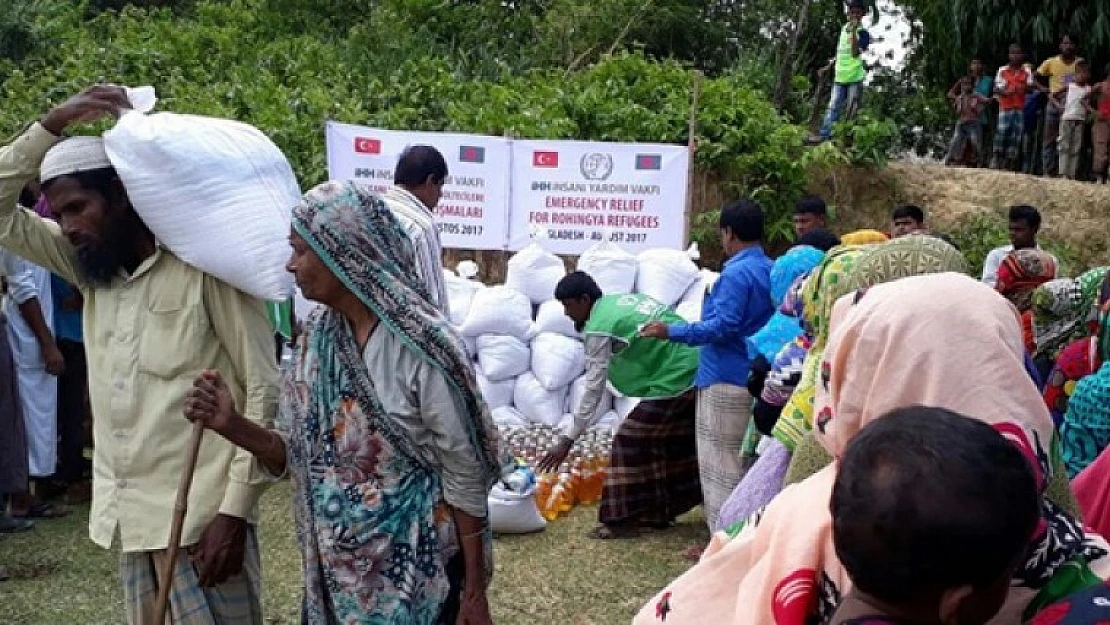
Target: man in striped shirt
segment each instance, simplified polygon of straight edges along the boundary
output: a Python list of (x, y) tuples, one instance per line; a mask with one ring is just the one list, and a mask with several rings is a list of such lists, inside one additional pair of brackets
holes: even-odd
[(394, 186), (381, 197), (398, 219), (414, 244), (417, 266), (421, 279), (427, 285), (432, 304), (446, 312), (448, 303), (443, 275), (441, 244), (434, 220), (434, 210), (440, 200), (449, 169), (443, 156), (435, 147), (424, 145), (414, 145), (406, 149), (400, 157), (394, 173)]

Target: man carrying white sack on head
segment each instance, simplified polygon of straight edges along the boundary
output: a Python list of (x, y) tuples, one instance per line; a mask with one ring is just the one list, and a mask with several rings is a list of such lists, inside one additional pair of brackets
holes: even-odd
[(414, 245), (420, 281), (427, 286), (429, 299), (435, 307), (449, 313), (446, 287), (443, 277), (442, 248), (435, 222), (434, 211), (440, 200), (448, 172), (447, 164), (441, 153), (434, 147), (425, 145), (416, 145), (406, 148), (399, 158), (394, 174), (394, 186), (381, 196), (392, 213), (397, 218)]
[[(90, 539), (106, 549), (119, 542), (125, 602), (131, 624), (149, 623), (159, 583), (155, 572), (165, 557), (178, 482), (183, 472), (190, 425), (181, 417), (184, 400), (198, 372), (209, 368), (224, 371), (238, 406), (249, 419), (268, 425), (275, 411), (278, 373), (273, 357), (273, 339), (263, 303), (181, 261), (160, 245), (135, 211), (98, 138), (80, 137), (60, 141), (60, 134), (71, 124), (99, 119), (130, 107), (123, 89), (97, 85), (52, 110), (0, 152), (0, 245), (68, 280), (82, 291), (95, 440), (93, 500), (90, 518)], [(260, 624), (260, 563), (256, 534), (257, 502), (268, 480), (250, 455), (218, 437), (207, 437), (199, 452), (182, 541), (187, 548), (174, 567), (169, 615), (174, 624)], [(58, 222), (54, 224), (17, 205), (20, 188), (37, 175)]]

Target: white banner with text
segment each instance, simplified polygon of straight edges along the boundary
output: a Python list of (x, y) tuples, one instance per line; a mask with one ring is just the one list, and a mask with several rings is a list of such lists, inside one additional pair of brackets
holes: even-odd
[(598, 241), (609, 240), (634, 253), (651, 248), (681, 248), (683, 244), (689, 161), (688, 151), (684, 146), (565, 141), (518, 141), (512, 143), (513, 185), (510, 208), (509, 249), (518, 250), (536, 238), (545, 249), (557, 254), (579, 254)]
[(506, 139), (476, 135), (441, 133), (392, 131), (328, 122), (326, 127), (328, 170), (330, 178), (365, 183), (380, 193), (393, 185), (394, 169), (401, 154), (409, 145), (431, 145), (441, 152), (447, 162), (449, 175), (444, 185), (442, 197), (434, 213), (443, 248), (503, 251), (506, 245), (509, 204), (510, 142)]
[(686, 146), (543, 140), (511, 140), (479, 135), (392, 131), (328, 122), (326, 134), (329, 177), (336, 179), (359, 181), (381, 192), (392, 186), (394, 166), (405, 147), (418, 144), (435, 146), (446, 158), (450, 174), (435, 214), (444, 248), (487, 250), (518, 250), (537, 239), (549, 252), (576, 256), (598, 241), (609, 240), (634, 253), (652, 248), (681, 248), (683, 244), (685, 211), (690, 160)]

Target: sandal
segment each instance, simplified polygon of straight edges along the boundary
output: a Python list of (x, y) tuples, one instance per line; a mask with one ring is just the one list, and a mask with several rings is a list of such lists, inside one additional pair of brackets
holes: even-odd
[(0, 564), (0, 582), (7, 581), (11, 579), (11, 575), (7, 568)]
[(17, 519), (4, 515), (0, 515), (0, 533), (16, 533), (28, 531), (34, 528), (34, 523), (21, 519)]
[(639, 537), (640, 532), (638, 528), (629, 526), (610, 526), (602, 524), (596, 527), (587, 533), (587, 538), (597, 540), (611, 540), (630, 539)]
[(57, 507), (52, 504), (44, 502), (41, 502), (34, 505), (22, 514), (12, 511), (11, 516), (16, 519), (54, 519), (66, 517), (70, 514), (69, 510)]

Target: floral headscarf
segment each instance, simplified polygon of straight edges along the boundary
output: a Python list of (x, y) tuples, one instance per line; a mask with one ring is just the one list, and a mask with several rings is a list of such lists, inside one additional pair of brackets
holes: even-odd
[[(385, 412), (362, 356), (361, 350), (346, 319), (338, 312), (322, 306), (308, 319), (281, 397), (281, 422), (289, 441), (289, 467), (296, 489), (294, 503), (305, 574), (304, 621), (312, 625), (340, 622), (435, 622), (448, 591), (445, 562), (457, 545), (443, 498), (440, 472), (428, 463), (406, 431)], [(446, 377), (488, 485), (493, 485), (502, 467), (498, 435), (477, 385), (462, 344), (440, 312), (430, 303), (426, 287), (416, 276), (414, 247), (391, 212), (368, 188), (349, 182), (328, 182), (313, 189), (293, 211), (293, 227), (345, 287), (378, 316), (381, 326)]]
[(858, 246), (838, 246), (829, 251), (822, 262), (813, 269), (802, 285), (800, 297), (801, 309), (805, 339), (804, 343), (789, 343), (783, 348), (791, 351), (787, 354), (778, 354), (776, 360), (785, 373), (791, 367), (796, 370), (798, 356), (804, 351), (800, 377), (795, 372), (789, 372), (791, 392), (772, 433), (775, 437), (792, 450), (808, 430), (812, 414), (813, 387), (816, 369), (813, 364), (823, 350), (828, 337), (828, 320), (832, 305), (838, 297), (849, 292), (848, 280), (857, 260), (865, 248)]

